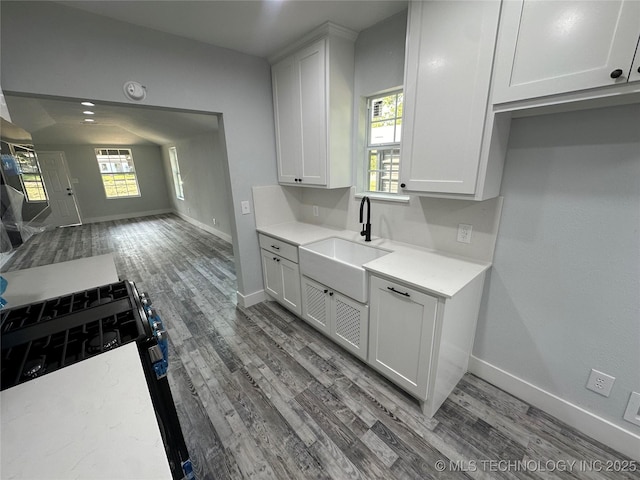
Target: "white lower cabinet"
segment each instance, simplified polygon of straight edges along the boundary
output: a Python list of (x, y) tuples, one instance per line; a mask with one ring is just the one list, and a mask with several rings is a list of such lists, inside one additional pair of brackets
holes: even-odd
[(266, 293), (272, 297), (281, 304), (299, 316), (301, 311), (300, 272), (299, 270), (297, 246), (263, 234), (259, 234), (259, 241), (261, 248), (261, 254), (264, 284)]
[(370, 280), (370, 315), (368, 364), (420, 401), (423, 413), (429, 417), (433, 416), (467, 370), (468, 362), (474, 337), (484, 278), (483, 273), (471, 282), (451, 298), (438, 297), (385, 278), (372, 275)]
[(368, 317), (368, 306), (339, 293), (303, 275), (301, 279), (302, 291), (302, 318), (311, 325), (325, 334), (337, 343), (355, 355), (363, 360), (367, 361)]
[(266, 292), (284, 306), (293, 312), (299, 315), (301, 312), (300, 276), (298, 264), (263, 249), (262, 256), (264, 283)]
[(384, 280), (378, 277), (371, 277), (371, 308), (369, 350), (369, 363), (375, 368), (404, 389), (418, 398), (426, 398), (431, 360), (438, 303), (437, 298), (393, 282)]

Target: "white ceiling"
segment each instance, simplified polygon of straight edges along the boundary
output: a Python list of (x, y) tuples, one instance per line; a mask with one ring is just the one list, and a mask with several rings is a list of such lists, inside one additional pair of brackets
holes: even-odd
[(73, 0), (57, 2), (65, 5), (126, 22), (214, 45), (261, 57), (267, 58), (325, 22), (330, 21), (359, 32), (407, 8), (407, 0), (206, 0), (194, 1), (190, 0), (148, 1)]
[[(330, 21), (359, 32), (407, 8), (407, 0), (199, 0), (134, 0), (120, 1), (98, 0), (57, 1), (70, 7), (202, 42), (261, 57), (267, 58), (323, 23)], [(32, 98), (4, 95), (13, 121), (31, 133), (36, 144), (82, 144), (113, 145), (166, 144), (204, 132), (217, 130), (217, 116), (134, 106), (101, 104), (94, 107), (98, 121), (91, 126), (82, 123), (84, 108), (76, 101), (46, 98)]]
[[(218, 117), (213, 114), (204, 114), (165, 109), (134, 106), (96, 103), (94, 107), (81, 106), (80, 100), (67, 100), (13, 96), (5, 93), (5, 98), (13, 122), (31, 133), (34, 143), (38, 144), (61, 145), (87, 144), (116, 146), (154, 144), (163, 145), (203, 133), (216, 131), (218, 127)], [(83, 119), (92, 117), (81, 113), (86, 110), (94, 111), (95, 122), (91, 124), (84, 123)]]

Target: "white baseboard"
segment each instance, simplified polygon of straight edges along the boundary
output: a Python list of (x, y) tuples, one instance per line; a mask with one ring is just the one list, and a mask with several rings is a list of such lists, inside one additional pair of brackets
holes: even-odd
[(244, 295), (238, 291), (236, 292), (237, 298), (237, 303), (239, 306), (247, 308), (266, 300), (266, 295), (263, 289), (258, 291), (250, 294)]
[(160, 209), (158, 210), (147, 211), (139, 212), (129, 212), (121, 214), (98, 217), (94, 217), (82, 218), (82, 224), (92, 223), (96, 223), (108, 221), (120, 220), (156, 215), (160, 215), (174, 212), (172, 209)]
[(171, 211), (181, 218), (189, 223), (218, 237), (228, 242), (228, 243), (232, 243), (232, 237), (228, 234), (212, 227), (190, 217), (176, 210)]
[(472, 355), (469, 361), (469, 372), (546, 412), (585, 434), (623, 454), (635, 460), (640, 462), (640, 436), (637, 435), (553, 394), (546, 391), (514, 375)]

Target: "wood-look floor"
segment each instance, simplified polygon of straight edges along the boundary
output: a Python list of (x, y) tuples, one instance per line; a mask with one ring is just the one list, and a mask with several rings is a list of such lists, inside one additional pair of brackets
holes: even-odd
[(246, 309), (235, 306), (236, 279), (231, 245), (169, 214), (139, 219), (99, 223), (60, 229), (36, 235), (16, 252), (3, 270), (15, 270), (107, 253), (114, 253), (120, 278), (133, 280), (139, 289), (149, 293), (169, 332), (171, 350), (169, 377), (185, 437), (199, 479), (347, 479), (516, 478), (639, 479), (640, 473), (620, 471), (622, 466), (640, 470), (640, 466), (571, 428), (547, 414), (467, 373), (433, 419), (426, 419), (413, 399), (274, 302), (266, 302)]

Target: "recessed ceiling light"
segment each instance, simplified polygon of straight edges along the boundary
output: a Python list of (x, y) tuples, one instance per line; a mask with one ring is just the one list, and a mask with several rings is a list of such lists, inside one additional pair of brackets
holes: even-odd
[(92, 111), (87, 110), (82, 112), (84, 113), (82, 114), (88, 115), (92, 115), (96, 114)]
[(86, 102), (81, 102), (81, 105), (86, 106), (92, 107), (96, 105), (95, 104), (91, 102), (85, 101)]
[(90, 118), (86, 118), (85, 117), (84, 122), (88, 122), (90, 123), (95, 121), (95, 120)]

